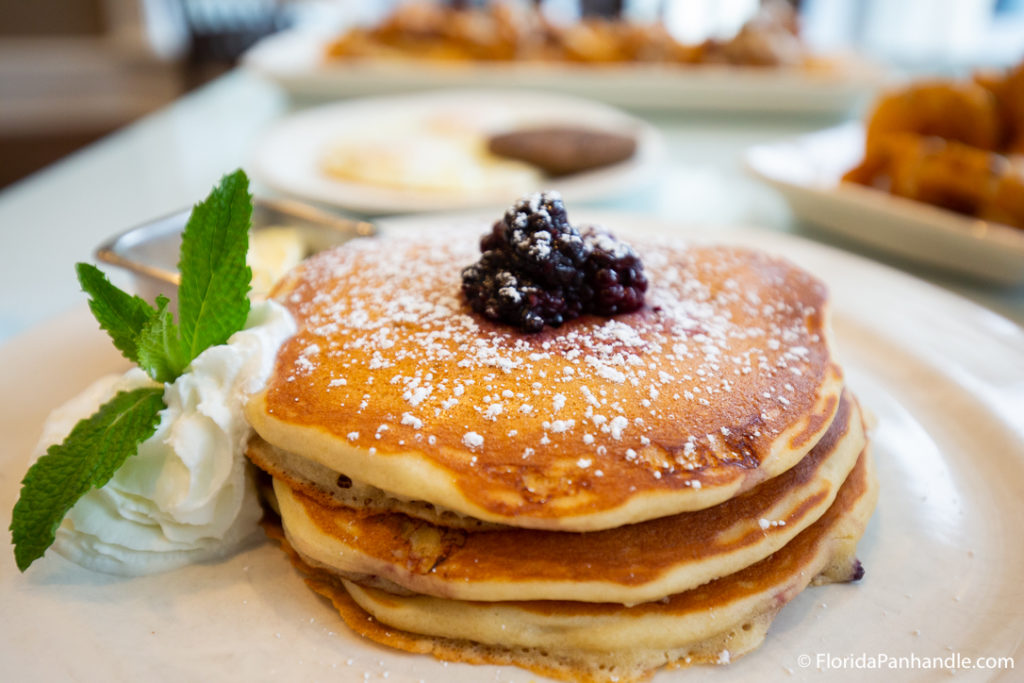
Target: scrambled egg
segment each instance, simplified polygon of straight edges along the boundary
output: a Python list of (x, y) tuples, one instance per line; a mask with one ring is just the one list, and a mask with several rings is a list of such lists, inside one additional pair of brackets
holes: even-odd
[(486, 134), (470, 126), (458, 125), (440, 117), (433, 119), (383, 122), (375, 131), (360, 130), (357, 135), (336, 140), (323, 157), (322, 168), (328, 175), (341, 180), (395, 189), (444, 193), (497, 192), (508, 194), (522, 194), (538, 188), (542, 176), (535, 168), (522, 162), (499, 158), (487, 151)]

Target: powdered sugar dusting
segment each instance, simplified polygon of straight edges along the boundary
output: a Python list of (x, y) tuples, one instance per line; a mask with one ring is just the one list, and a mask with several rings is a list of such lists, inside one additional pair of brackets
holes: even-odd
[(584, 317), (532, 336), (487, 321), (471, 312), (461, 297), (459, 270), (478, 258), (478, 239), (485, 225), (468, 230), (449, 230), (414, 238), (358, 240), (310, 259), (284, 299), (301, 328), (283, 352), (291, 370), (278, 377), (268, 397), (273, 411), (287, 420), (330, 420), (353, 445), (388, 452), (412, 445), (425, 451), (471, 450), (477, 467), (521, 462), (523, 482), (530, 471), (558, 471), (556, 461), (575, 465), (576, 483), (614, 480), (625, 472), (645, 473), (652, 485), (667, 486), (673, 481), (698, 489), (701, 470), (725, 463), (755, 465), (772, 438), (806, 414), (831, 360), (822, 331), (825, 290), (814, 278), (778, 259), (741, 249), (715, 248), (690, 249), (666, 242), (632, 243), (644, 261), (650, 284), (644, 310), (611, 318)]
[(478, 448), (483, 445), (484, 439), (480, 434), (471, 431), (464, 434), (462, 438), (462, 442), (467, 448), (474, 449)]

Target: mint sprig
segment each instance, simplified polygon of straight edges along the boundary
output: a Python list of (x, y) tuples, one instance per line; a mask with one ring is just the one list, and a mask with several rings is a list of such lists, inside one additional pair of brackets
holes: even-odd
[[(78, 281), (90, 298), (89, 306), (101, 328), (108, 333), (117, 349), (159, 383), (170, 383), (187, 370), (192, 360), (210, 346), (221, 344), (243, 327), (248, 314), (251, 272), (246, 262), (252, 205), (247, 176), (240, 170), (225, 176), (207, 198), (194, 207), (182, 237), (180, 262), (179, 325), (175, 323), (166, 298), (159, 295), (154, 306), (115, 287), (95, 265), (77, 263)], [(79, 421), (61, 445), (53, 445), (29, 470), (23, 480), (19, 499), (14, 508), (10, 527), (18, 569), (24, 571), (53, 544), (57, 527), (76, 502), (91, 489), (103, 487), (120, 467), (158, 427), (160, 410), (164, 410), (163, 387), (149, 387), (119, 393), (89, 418)]]
[(164, 407), (162, 387), (149, 387), (119, 393), (89, 418), (78, 422), (62, 444), (54, 445), (30, 468), (23, 481), (20, 497), (14, 508), (11, 528), (17, 566), (23, 572), (54, 542), (57, 527), (77, 500), (92, 488), (105, 485), (125, 460), (137, 450), (139, 443), (152, 436), (158, 425), (158, 414)]
[(153, 317), (154, 309), (145, 301), (139, 297), (130, 295), (111, 284), (104, 274), (92, 264), (78, 263), (76, 269), (80, 285), (90, 296), (89, 307), (102, 328), (108, 332), (115, 346), (130, 361), (137, 362), (137, 339), (144, 325)]
[(184, 232), (179, 265), (181, 277), (178, 293), (181, 338), (186, 358), (190, 361), (209, 346), (225, 343), (230, 335), (243, 327), (249, 311), (248, 293), (251, 280), (251, 271), (247, 264), (248, 234), (252, 212), (252, 199), (248, 192), (248, 180), (241, 170), (223, 178), (220, 184), (203, 203), (194, 208)]
[(158, 296), (156, 300), (157, 307), (152, 316), (143, 326), (136, 339), (137, 352), (136, 363), (154, 379), (161, 382), (171, 382), (183, 373), (191, 359), (187, 357), (183, 344), (171, 313), (167, 308), (169, 302), (166, 297)]

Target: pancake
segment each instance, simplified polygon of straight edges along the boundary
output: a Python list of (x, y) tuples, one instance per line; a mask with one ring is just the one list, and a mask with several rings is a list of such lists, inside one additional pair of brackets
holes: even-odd
[(506, 526), (482, 521), (423, 501), (399, 498), (381, 489), (354, 480), (315, 461), (273, 446), (258, 436), (253, 436), (247, 446), (246, 455), (255, 465), (275, 479), (285, 482), (288, 487), (297, 491), (325, 506), (354, 508), (365, 514), (397, 512), (436, 524), (458, 529), (498, 529)]
[(660, 599), (743, 569), (779, 549), (826, 512), (867, 442), (857, 403), (844, 394), (840, 409), (828, 432), (798, 465), (744, 494), (714, 507), (597, 532), (569, 533), (504, 527), (498, 530), (465, 531), (428, 523), (402, 514), (344, 507), (328, 507), (275, 478), (274, 490), (288, 541), (305, 562), (347, 578), (372, 576), (376, 585), (449, 598), (484, 601), (553, 599), (631, 604)]
[(478, 258), (477, 239), (484, 226), (425, 235), (357, 240), (312, 258), (280, 282), (274, 294), (292, 313), (300, 330), (281, 349), (268, 388), (252, 397), (245, 410), (258, 435), (272, 445), (400, 499), (416, 500), (489, 523), (573, 532), (606, 529), (717, 505), (789, 469), (802, 459), (827, 430), (838, 408), (843, 376), (832, 358), (826, 289), (817, 279), (786, 261), (750, 249), (634, 242), (651, 283), (643, 309), (609, 318), (586, 316), (530, 336), (473, 315), (461, 297), (459, 270)]
[(574, 681), (641, 681), (661, 666), (683, 666), (694, 663), (726, 663), (759, 646), (776, 612), (809, 584), (860, 579), (862, 571), (853, 554), (877, 500), (877, 484), (870, 455), (864, 452), (827, 513), (771, 556), (737, 573), (663, 600), (630, 607), (615, 604), (550, 601), (516, 602), (472, 602), (425, 596), (400, 596), (341, 580), (306, 564), (279, 538), (313, 589), (331, 599), (350, 628), (373, 641), (410, 652), (430, 654), (442, 660), (515, 665), (543, 674)]

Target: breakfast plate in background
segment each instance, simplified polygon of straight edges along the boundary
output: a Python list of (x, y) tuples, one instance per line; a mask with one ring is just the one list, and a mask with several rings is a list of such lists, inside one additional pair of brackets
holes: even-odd
[(797, 217), (836, 235), (897, 256), (998, 285), (1024, 285), (1024, 230), (972, 217), (861, 185), (841, 181), (842, 175), (860, 162), (864, 152), (864, 129), (861, 123), (852, 123), (783, 141), (759, 145), (748, 150), (745, 160), (750, 171), (782, 194)]
[(833, 59), (830, 68), (808, 69), (705, 64), (695, 66), (636, 62), (592, 64), (557, 62), (440, 62), (376, 59), (346, 60), (326, 58), (328, 47), (336, 35), (305, 27), (277, 33), (258, 42), (243, 58), (244, 66), (295, 95), (311, 97), (344, 97), (377, 95), (433, 88), (488, 87), (499, 83), (502, 87), (549, 90), (592, 99), (633, 109), (687, 112), (716, 112), (837, 115), (848, 112), (889, 78), (881, 68), (849, 54)]
[[(651, 125), (606, 105), (557, 94), (495, 90), (457, 90), (346, 101), (298, 112), (275, 123), (257, 142), (249, 167), (254, 178), (279, 192), (367, 214), (386, 214), (505, 206), (510, 198), (542, 189), (557, 189), (567, 201), (581, 202), (608, 198), (632, 191), (653, 177), (664, 154), (664, 141)], [(629, 138), (636, 144), (633, 153), (622, 161), (566, 175), (550, 176), (530, 164), (489, 153), (487, 140), (494, 135), (551, 127), (571, 127), (618, 139)]]

